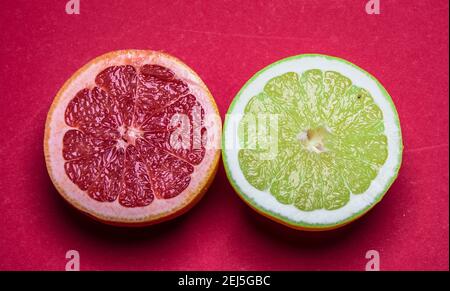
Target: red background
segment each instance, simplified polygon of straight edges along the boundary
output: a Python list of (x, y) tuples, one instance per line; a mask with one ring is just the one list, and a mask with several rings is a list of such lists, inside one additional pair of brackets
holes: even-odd
[[(448, 0), (408, 1), (381, 0), (381, 15), (366, 15), (364, 8), (366, 0), (274, 1), (193, 1), (81, 0), (81, 15), (65, 15), (65, 1), (19, 1), (2, 1), (0, 9), (0, 118), (0, 184), (0, 269), (40, 269), (63, 270), (66, 262), (65, 253), (70, 249), (79, 250), (81, 257), (81, 269), (180, 270), (188, 269), (289, 270), (365, 269), (365, 251), (372, 249), (380, 251), (382, 270), (449, 269), (449, 230), (448, 57)], [(234, 95), (255, 72), (280, 58), (303, 53), (325, 53), (345, 58), (374, 74), (392, 95), (400, 116), (405, 146), (404, 161), (398, 178), (382, 202), (365, 217), (343, 229), (325, 233), (303, 233), (288, 229), (256, 214), (235, 195), (221, 167), (212, 186), (202, 201), (187, 214), (173, 221), (142, 229), (121, 229), (102, 225), (81, 215), (71, 208), (59, 197), (46, 172), (42, 146), (46, 113), (57, 91), (71, 74), (91, 59), (108, 51), (127, 48), (163, 50), (180, 58), (198, 72), (213, 93), (223, 117)]]

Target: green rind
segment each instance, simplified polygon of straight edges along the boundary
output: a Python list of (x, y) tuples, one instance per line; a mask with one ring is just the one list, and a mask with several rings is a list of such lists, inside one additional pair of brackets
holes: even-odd
[(315, 230), (323, 230), (343, 226), (368, 212), (372, 208), (381, 201), (398, 176), (399, 170), (402, 164), (403, 150), (403, 141), (398, 113), (391, 97), (382, 84), (372, 75), (363, 69), (348, 61), (338, 57), (320, 54), (302, 54), (282, 59), (271, 64), (259, 71), (250, 78), (239, 91), (233, 100), (227, 112), (227, 115), (232, 112), (237, 101), (244, 90), (260, 75), (274, 66), (284, 62), (296, 59), (300, 59), (306, 57), (320, 57), (345, 63), (353, 67), (362, 72), (376, 83), (385, 98), (389, 104), (394, 113), (395, 121), (399, 129), (399, 142), (400, 148), (399, 155), (400, 155), (398, 163), (394, 170), (394, 174), (383, 191), (376, 197), (375, 201), (351, 216), (345, 219), (332, 223), (323, 224), (319, 223), (316, 224), (294, 221), (270, 210), (265, 209), (256, 203), (243, 192), (236, 181), (232, 178), (230, 170), (228, 166), (228, 161), (225, 149), (226, 131), (228, 124), (227, 118), (225, 118), (223, 129), (222, 148), (222, 156), (226, 174), (233, 188), (242, 199), (260, 211), (269, 215), (270, 216), (282, 221), (295, 228), (301, 228)]

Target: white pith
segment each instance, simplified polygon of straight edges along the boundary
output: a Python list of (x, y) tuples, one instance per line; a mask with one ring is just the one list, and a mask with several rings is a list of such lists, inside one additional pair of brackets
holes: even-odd
[[(341, 60), (328, 58), (324, 56), (311, 56), (289, 59), (273, 65), (270, 69), (264, 70), (243, 88), (234, 102), (234, 106), (231, 112), (228, 112), (227, 121), (224, 133), (224, 153), (226, 166), (230, 177), (251, 204), (266, 212), (272, 212), (284, 220), (293, 222), (299, 225), (332, 225), (349, 219), (375, 203), (378, 197), (384, 193), (397, 173), (398, 167), (401, 161), (402, 146), (401, 141), (401, 131), (398, 125), (396, 114), (389, 100), (383, 94), (380, 84), (373, 79), (365, 72)], [(344, 206), (336, 210), (327, 210), (323, 209), (311, 211), (302, 211), (294, 206), (280, 203), (267, 191), (258, 190), (247, 181), (239, 165), (238, 154), (240, 147), (238, 140), (238, 124), (244, 112), (244, 108), (252, 97), (263, 91), (265, 84), (272, 78), (288, 72), (296, 72), (300, 77), (303, 72), (312, 69), (319, 69), (323, 71), (336, 71), (349, 78), (353, 84), (369, 91), (378, 107), (382, 110), (388, 146), (388, 156), (386, 162), (381, 168), (377, 176), (372, 182), (369, 188), (364, 193), (350, 196), (350, 201)]]
[[(130, 64), (137, 68), (145, 64), (157, 64), (168, 68), (175, 73), (175, 77), (184, 81), (189, 85), (190, 93), (194, 95), (205, 111), (205, 115), (218, 116), (215, 106), (212, 102), (206, 87), (200, 78), (185, 65), (172, 57), (156, 52), (135, 50), (125, 54), (114, 54), (110, 57), (99, 61), (94, 60), (74, 79), (67, 83), (59, 93), (58, 106), (54, 106), (47, 119), (46, 134), (47, 139), (44, 145), (47, 154), (46, 160), (52, 181), (58, 189), (62, 189), (64, 198), (82, 210), (104, 220), (115, 222), (136, 222), (145, 221), (172, 213), (190, 204), (200, 189), (204, 187), (206, 182), (206, 173), (211, 173), (218, 161), (217, 152), (220, 147), (221, 128), (220, 121), (211, 119), (205, 126), (208, 131), (207, 137), (208, 145), (204, 159), (200, 164), (194, 167), (194, 172), (191, 176), (191, 181), (188, 187), (175, 197), (168, 199), (159, 199), (155, 197), (152, 203), (147, 206), (131, 208), (120, 205), (117, 198), (115, 202), (99, 202), (90, 197), (69, 179), (64, 170), (65, 161), (62, 156), (62, 142), (65, 132), (72, 128), (64, 122), (64, 113), (69, 102), (82, 88), (94, 88), (96, 75), (109, 66), (123, 65)], [(132, 139), (139, 138), (140, 134), (138, 129), (129, 128), (127, 133), (125, 128), (119, 128)], [(126, 147), (128, 143), (119, 139), (117, 146)]]

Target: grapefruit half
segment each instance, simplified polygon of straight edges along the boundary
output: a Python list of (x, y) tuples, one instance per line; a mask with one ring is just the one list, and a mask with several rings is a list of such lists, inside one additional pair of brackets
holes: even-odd
[(239, 196), (252, 208), (264, 216), (295, 229), (317, 231), (338, 228), (360, 217), (380, 201), (398, 175), (403, 151), (401, 130), (397, 112), (391, 98), (385, 89), (373, 76), (350, 62), (331, 56), (306, 54), (287, 58), (270, 65), (254, 75), (239, 92), (230, 106), (224, 123), (223, 158), (227, 175)]
[(197, 74), (180, 60), (166, 53), (142, 50), (122, 50), (108, 53), (94, 59), (77, 71), (58, 92), (48, 113), (45, 129), (44, 148), (47, 169), (53, 183), (63, 198), (80, 211), (102, 222), (115, 225), (136, 226), (152, 224), (173, 218), (185, 212), (199, 200), (212, 182), (218, 166), (220, 151), (221, 125), (217, 107), (211, 93)]

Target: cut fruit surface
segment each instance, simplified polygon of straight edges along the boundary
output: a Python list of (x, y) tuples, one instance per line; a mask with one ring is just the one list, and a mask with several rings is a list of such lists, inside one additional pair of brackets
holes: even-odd
[(84, 66), (70, 78), (57, 94), (47, 117), (44, 144), (45, 155), (48, 172), (59, 193), (70, 203), (83, 212), (105, 223), (121, 225), (147, 225), (172, 218), (186, 211), (200, 199), (213, 179), (218, 166), (221, 132), (221, 122), (215, 102), (209, 91), (197, 74), (179, 60), (165, 53), (139, 50), (128, 50), (108, 53), (95, 59)]
[(378, 81), (369, 74), (351, 63), (338, 58), (320, 55), (301, 55), (282, 60), (271, 65), (259, 72), (247, 82), (232, 102), (224, 125), (223, 155), (226, 172), (233, 186), (243, 200), (258, 212), (274, 220), (297, 229), (314, 230), (332, 229), (346, 224), (364, 214), (379, 201), (397, 176), (401, 161), (403, 145), (398, 117), (390, 96)]

